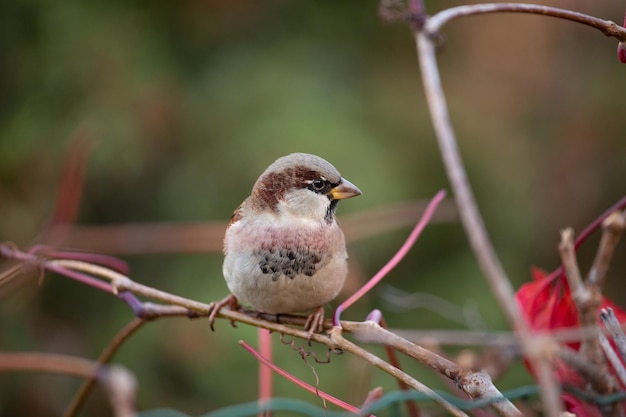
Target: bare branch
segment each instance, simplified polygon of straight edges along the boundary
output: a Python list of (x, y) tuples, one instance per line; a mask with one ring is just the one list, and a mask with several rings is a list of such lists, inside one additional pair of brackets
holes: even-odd
[[(201, 253), (222, 251), (224, 233), (226, 228), (226, 222), (203, 222), (201, 223), (128, 223), (101, 225), (76, 225), (69, 228), (62, 226), (63, 230), (58, 230), (53, 233), (64, 236), (64, 246), (75, 247), (96, 252), (124, 255), (163, 253)], [(358, 241), (391, 230), (414, 226), (415, 220), (426, 209), (427, 201), (417, 200), (397, 203), (366, 211), (341, 216), (341, 225), (348, 242)], [(458, 218), (454, 204), (447, 200), (442, 202), (430, 222), (437, 223), (457, 222)]]
[(622, 360), (626, 361), (626, 336), (617, 319), (612, 308), (608, 308), (606, 309), (602, 309), (600, 313), (600, 318), (606, 328), (610, 332), (613, 339), (622, 359)]
[[(599, 228), (606, 218), (614, 212), (618, 210), (624, 210), (626, 207), (626, 197), (622, 197), (619, 201), (606, 210), (599, 216), (595, 219), (584, 229), (578, 234), (574, 243), (574, 248), (577, 249), (584, 243), (587, 238)], [(563, 275), (563, 269), (562, 265), (550, 274), (550, 279), (555, 279)]]
[[(602, 301), (602, 296), (598, 287), (594, 286), (587, 287), (583, 282), (576, 257), (574, 245), (573, 230), (569, 228), (562, 231), (561, 236), (561, 241), (558, 247), (562, 263), (565, 271), (572, 297), (578, 311), (579, 318), (582, 325), (592, 327), (597, 324), (597, 313)], [(583, 341), (580, 350), (581, 354), (586, 358), (597, 365), (602, 372), (606, 370), (606, 362), (598, 338), (591, 338)]]
[(620, 360), (612, 346), (608, 340), (604, 335), (600, 335), (599, 338), (600, 344), (606, 357), (608, 361), (612, 366), (615, 371), (617, 376), (620, 380), (623, 385), (626, 385), (626, 369), (623, 364)]
[(557, 355), (562, 361), (582, 375), (591, 385), (596, 392), (603, 393), (609, 393), (614, 391), (616, 387), (615, 379), (604, 370), (596, 364), (592, 362), (582, 354), (562, 345), (557, 351)]
[[(582, 313), (583, 306), (589, 302), (591, 298), (591, 294), (584, 284), (582, 278), (578, 264), (574, 247), (573, 231), (570, 227), (561, 232), (561, 239), (558, 248), (565, 271), (571, 293), (574, 300), (577, 306), (581, 306), (579, 310)], [(587, 315), (587, 320), (582, 317), (584, 324), (595, 323), (595, 314), (592, 320), (589, 320)]]
[(56, 354), (19, 352), (19, 353), (0, 352), (0, 371), (29, 371), (59, 373), (87, 378), (91, 377), (97, 370), (98, 364), (92, 361), (65, 355)]
[(569, 10), (539, 5), (519, 3), (489, 3), (460, 6), (446, 9), (429, 18), (423, 29), (428, 34), (436, 34), (446, 24), (455, 19), (474, 15), (498, 13), (523, 13), (548, 16), (567, 20), (586, 25), (601, 31), (606, 36), (615, 38), (621, 42), (626, 41), (626, 29), (611, 21), (601, 19), (581, 13)]
[(602, 288), (606, 274), (609, 268), (610, 262), (613, 256), (614, 251), (626, 226), (625, 214), (622, 212), (614, 212), (603, 221), (603, 233), (593, 265), (589, 273), (587, 280), (588, 285), (593, 285)]
[[(525, 352), (532, 352), (530, 333), (514, 302), (514, 292), (510, 282), (505, 273), (486, 232), (484, 224), (477, 207), (459, 152), (455, 135), (450, 120), (438, 70), (433, 43), (429, 31), (414, 32), (422, 75), (422, 79), (434, 126), (449, 180), (453, 188), (458, 211), (472, 248), (480, 266), (497, 300), (511, 325), (520, 333), (520, 339)], [(555, 417), (561, 413), (560, 389), (554, 378), (548, 362), (543, 358), (528, 355), (536, 370), (539, 382), (542, 388), (542, 398), (547, 415)]]
[[(409, 341), (385, 329), (373, 321), (359, 323), (355, 322), (344, 323), (345, 329), (350, 331), (361, 341), (369, 343), (376, 343), (391, 347), (406, 355), (411, 357), (423, 364), (430, 367), (451, 380), (462, 390), (473, 398), (499, 398), (503, 396), (493, 384), (489, 375), (483, 372), (473, 372), (462, 369), (455, 363), (439, 355)], [(521, 412), (508, 400), (504, 399), (491, 405), (503, 416), (522, 416)]]
[(418, 32), (415, 34), (424, 87), (431, 113), (431, 118), (436, 131), (440, 149), (449, 179), (453, 189), (458, 212), (472, 248), (481, 268), (493, 290), (496, 298), (506, 314), (508, 320), (515, 327), (521, 329), (527, 328), (514, 304), (514, 292), (510, 282), (506, 276), (488, 236), (484, 224), (477, 207), (458, 148), (456, 138), (450, 120), (441, 84), (432, 42), (424, 33)]
[(47, 372), (78, 376), (89, 379), (96, 375), (107, 391), (116, 417), (130, 417), (135, 416), (135, 410), (134, 403), (136, 382), (134, 376), (126, 369), (117, 365), (107, 368), (102, 368), (101, 364), (85, 359), (65, 355), (44, 353), (28, 353), (24, 352), (16, 353), (0, 352), (0, 371), (24, 371)]
[(427, 395), (431, 399), (451, 414), (458, 417), (468, 417), (468, 415), (450, 403), (434, 391), (428, 387), (407, 374), (392, 366), (384, 360), (351, 342), (344, 338), (342, 334), (342, 328), (335, 327), (329, 331), (330, 340), (332, 343), (332, 347), (341, 349), (351, 353), (363, 359), (369, 363), (375, 366), (391, 375), (395, 378), (402, 381), (418, 391)]
[(105, 278), (111, 281), (111, 286), (116, 294), (127, 291), (166, 303), (181, 306), (199, 313), (209, 314), (213, 308), (211, 304), (206, 304), (178, 296), (143, 285), (131, 280), (126, 276), (122, 274), (100, 266), (80, 261), (70, 260), (52, 260), (47, 262), (49, 264), (62, 267), (67, 269), (80, 271)]
[(134, 417), (137, 415), (136, 410), (136, 399), (137, 381), (134, 375), (124, 367), (119, 365), (112, 365), (107, 371), (102, 379), (103, 386), (108, 393), (110, 401), (115, 417)]
[[(118, 333), (107, 347), (98, 358), (97, 363), (101, 366), (109, 362), (113, 356), (125, 341), (141, 327), (146, 321), (141, 318), (135, 318)], [(85, 380), (67, 408), (63, 415), (65, 417), (73, 417), (84, 403), (95, 383), (97, 374), (95, 371), (91, 376)]]

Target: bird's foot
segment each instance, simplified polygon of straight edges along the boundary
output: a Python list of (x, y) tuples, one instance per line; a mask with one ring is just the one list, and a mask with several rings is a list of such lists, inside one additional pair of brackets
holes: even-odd
[[(237, 298), (231, 294), (220, 301), (212, 303), (212, 307), (209, 316), (209, 322), (211, 330), (214, 331), (214, 323), (218, 313), (222, 307), (228, 306), (230, 310), (236, 311), (240, 308)], [(230, 320), (232, 326), (236, 327), (234, 320)]]
[(318, 307), (308, 316), (304, 326), (304, 330), (309, 332), (309, 341), (314, 333), (322, 333), (324, 330), (324, 311), (323, 307)]

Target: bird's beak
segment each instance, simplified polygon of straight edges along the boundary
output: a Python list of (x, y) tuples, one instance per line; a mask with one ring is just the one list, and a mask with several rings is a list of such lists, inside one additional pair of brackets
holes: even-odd
[(330, 190), (329, 194), (331, 195), (334, 200), (339, 200), (354, 197), (362, 194), (362, 192), (353, 184), (344, 178), (342, 178), (342, 182), (337, 186)]

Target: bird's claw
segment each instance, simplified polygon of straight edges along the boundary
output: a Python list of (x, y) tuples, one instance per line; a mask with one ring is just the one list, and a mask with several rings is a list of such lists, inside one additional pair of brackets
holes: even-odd
[[(234, 311), (239, 309), (239, 304), (237, 299), (234, 295), (230, 294), (230, 295), (221, 300), (217, 302), (212, 303), (211, 309), (208, 317), (211, 330), (214, 331), (214, 323), (218, 313), (223, 307), (228, 306), (230, 310)], [(236, 327), (234, 320), (230, 320), (232, 326)]]
[(324, 311), (323, 307), (319, 307), (308, 316), (304, 326), (304, 330), (309, 332), (308, 339), (310, 341), (314, 333), (322, 333), (324, 330)]

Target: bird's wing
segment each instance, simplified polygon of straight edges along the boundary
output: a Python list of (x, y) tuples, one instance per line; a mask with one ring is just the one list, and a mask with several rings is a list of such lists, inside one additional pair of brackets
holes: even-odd
[(231, 214), (230, 220), (227, 226), (227, 229), (231, 227), (234, 224), (239, 221), (244, 217), (243, 210), (244, 206), (248, 203), (249, 198), (248, 198), (242, 202), (235, 210), (232, 215)]

